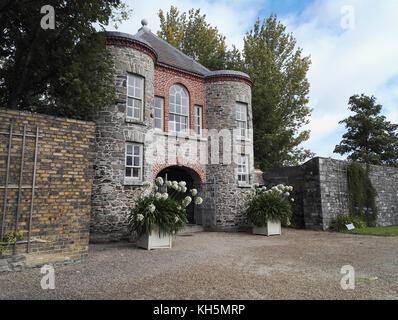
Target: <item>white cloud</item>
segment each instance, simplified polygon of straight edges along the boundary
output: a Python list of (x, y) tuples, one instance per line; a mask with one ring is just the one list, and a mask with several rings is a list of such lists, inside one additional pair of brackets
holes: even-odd
[[(320, 155), (338, 157), (332, 153), (335, 145), (339, 143), (344, 128), (337, 123), (348, 115), (347, 105), (350, 95), (363, 93), (376, 96), (382, 105), (389, 121), (398, 123), (398, 32), (398, 0), (377, 1), (373, 0), (315, 0), (302, 14), (279, 15), (283, 22), (298, 40), (298, 45), (303, 48), (305, 55), (311, 54), (312, 63), (308, 76), (311, 85), (310, 96), (310, 105), (314, 110), (309, 127), (312, 131), (311, 139), (303, 145)], [(264, 9), (267, 1), (243, 0), (196, 0), (162, 0), (132, 1), (127, 1), (134, 10), (131, 20), (122, 24), (119, 30), (133, 34), (140, 28), (141, 18), (146, 18), (153, 33), (159, 29), (159, 20), (157, 14), (160, 8), (167, 12), (172, 4), (182, 12), (187, 11), (191, 8), (200, 8), (207, 16), (207, 21), (218, 28), (226, 37), (228, 46), (234, 44), (242, 48), (244, 35), (253, 25), (260, 10)], [(341, 26), (342, 13), (341, 8), (346, 5), (352, 5), (355, 11), (355, 29), (345, 31)]]
[(328, 156), (332, 154), (334, 146), (340, 142), (342, 129), (337, 123), (348, 115), (347, 106), (350, 95), (363, 93), (376, 96), (378, 100), (384, 107), (388, 120), (397, 122), (398, 118), (397, 106), (398, 102), (398, 66), (397, 62), (398, 52), (397, 32), (398, 28), (398, 1), (394, 0), (375, 1), (369, 0), (351, 0), (350, 3), (355, 10), (355, 28), (351, 30), (343, 30), (340, 23), (342, 18), (341, 7), (348, 3), (344, 1), (334, 1), (320, 0), (311, 5), (301, 16), (288, 16), (284, 21), (297, 39), (299, 46), (304, 49), (305, 54), (311, 54), (312, 64), (308, 75), (311, 86), (310, 99), (314, 109), (313, 115), (309, 127), (312, 131), (311, 139), (305, 145), (320, 155), (326, 151)]
[(159, 30), (160, 24), (158, 13), (161, 8), (165, 13), (169, 10), (171, 5), (177, 7), (180, 12), (187, 12), (190, 8), (200, 9), (202, 14), (206, 14), (207, 20), (211, 25), (217, 27), (220, 32), (226, 37), (227, 45), (231, 47), (234, 43), (239, 49), (243, 49), (243, 38), (246, 32), (253, 24), (257, 16), (257, 12), (264, 6), (259, 1), (251, 0), (222, 0), (218, 1), (206, 0), (161, 0), (133, 1), (129, 0), (125, 2), (134, 10), (130, 20), (125, 22), (120, 26), (119, 31), (135, 34), (141, 26), (141, 20), (144, 18), (148, 20), (148, 26), (154, 33)]

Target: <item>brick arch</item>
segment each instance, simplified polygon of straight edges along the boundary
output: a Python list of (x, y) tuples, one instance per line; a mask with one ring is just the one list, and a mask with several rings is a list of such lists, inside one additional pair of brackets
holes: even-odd
[(156, 178), (159, 173), (163, 170), (169, 167), (173, 167), (175, 166), (189, 169), (195, 172), (198, 177), (200, 181), (198, 181), (202, 184), (206, 182), (206, 177), (205, 170), (198, 164), (181, 158), (177, 158), (177, 163), (170, 163), (167, 161), (154, 164), (152, 170), (153, 180), (154, 182)]

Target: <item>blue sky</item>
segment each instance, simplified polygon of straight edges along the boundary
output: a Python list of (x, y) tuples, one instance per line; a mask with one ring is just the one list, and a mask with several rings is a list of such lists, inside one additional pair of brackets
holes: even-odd
[(246, 32), (251, 29), (257, 18), (266, 18), (272, 13), (276, 13), (278, 17), (287, 27), (287, 32), (292, 32), (305, 55), (311, 55), (312, 64), (308, 76), (311, 85), (309, 106), (314, 110), (306, 129), (311, 129), (311, 138), (302, 145), (320, 156), (338, 158), (345, 158), (333, 153), (334, 146), (339, 143), (345, 130), (338, 122), (348, 116), (347, 104), (350, 95), (363, 93), (377, 96), (378, 102), (384, 106), (384, 113), (389, 121), (398, 124), (398, 0), (264, 0), (260, 1), (250, 0), (156, 0), (136, 1), (126, 0), (134, 11), (130, 20), (122, 24), (118, 30), (134, 34), (139, 29), (141, 18), (146, 18), (152, 31), (156, 32), (159, 28), (158, 9), (167, 11), (172, 4), (182, 11), (187, 11), (191, 8), (200, 8), (202, 13), (206, 13), (208, 22), (217, 27), (226, 37), (228, 46), (236, 45), (239, 49), (243, 47), (243, 38)]

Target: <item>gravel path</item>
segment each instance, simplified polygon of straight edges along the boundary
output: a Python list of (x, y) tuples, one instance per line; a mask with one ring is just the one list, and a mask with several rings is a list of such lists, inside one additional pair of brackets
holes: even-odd
[[(264, 237), (241, 233), (195, 233), (190, 236), (177, 236), (173, 242), (173, 249), (168, 249), (148, 251), (136, 248), (134, 244), (126, 243), (118, 243), (102, 245), (90, 245), (89, 258), (84, 262), (66, 265), (56, 266), (55, 273), (56, 290), (42, 290), (40, 284), (41, 276), (39, 268), (0, 275), (0, 299), (398, 299), (398, 237), (380, 237), (284, 229), (282, 236)], [(378, 277), (378, 281), (357, 279), (355, 290), (342, 290), (340, 286), (341, 266), (351, 264), (355, 269), (357, 277)]]

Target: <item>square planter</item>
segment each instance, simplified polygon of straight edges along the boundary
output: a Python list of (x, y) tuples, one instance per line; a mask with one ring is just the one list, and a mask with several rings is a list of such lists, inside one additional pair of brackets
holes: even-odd
[(268, 220), (267, 223), (267, 225), (263, 227), (253, 226), (253, 234), (258, 235), (263, 235), (267, 236), (276, 235), (281, 235), (281, 222), (279, 221), (272, 221)]
[(152, 231), (151, 235), (147, 234), (144, 234), (139, 237), (136, 242), (137, 247), (143, 248), (147, 250), (157, 249), (172, 248), (172, 235), (163, 235), (159, 236), (159, 230), (156, 226)]

